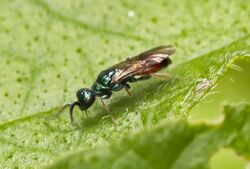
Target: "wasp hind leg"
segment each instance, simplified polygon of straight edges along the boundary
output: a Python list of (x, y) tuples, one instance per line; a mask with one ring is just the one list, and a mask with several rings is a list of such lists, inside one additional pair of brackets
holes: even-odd
[(152, 76), (150, 75), (145, 75), (137, 77), (133, 77), (128, 81), (130, 82), (134, 82), (146, 80), (150, 79)]
[(152, 73), (151, 76), (163, 79), (168, 80), (172, 78), (172, 75), (167, 73)]
[[(149, 79), (150, 77), (151, 79), (151, 75), (145, 75), (143, 76), (139, 76), (138, 78), (134, 77), (130, 78), (128, 82), (135, 82)], [(125, 85), (125, 90), (129, 96), (132, 96), (132, 94), (129, 89), (132, 87), (127, 83)]]

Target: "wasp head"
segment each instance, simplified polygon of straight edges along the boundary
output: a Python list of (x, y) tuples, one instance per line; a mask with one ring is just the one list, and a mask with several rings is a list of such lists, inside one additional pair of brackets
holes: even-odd
[(79, 108), (83, 111), (83, 110), (87, 110), (94, 102), (95, 100), (95, 96), (94, 92), (89, 89), (85, 88), (81, 88), (83, 89), (79, 89), (76, 94), (77, 100), (78, 100), (78, 104)]
[(60, 114), (66, 107), (70, 107), (70, 112), (69, 110), (70, 116), (70, 118), (72, 123), (74, 122), (73, 113), (74, 107), (77, 106), (81, 109), (80, 110), (84, 111), (85, 109), (85, 111), (94, 103), (95, 99), (95, 93), (89, 89), (85, 88), (81, 88), (83, 89), (79, 89), (76, 94), (77, 100), (77, 101), (70, 103), (69, 103), (65, 105), (64, 106), (59, 112)]

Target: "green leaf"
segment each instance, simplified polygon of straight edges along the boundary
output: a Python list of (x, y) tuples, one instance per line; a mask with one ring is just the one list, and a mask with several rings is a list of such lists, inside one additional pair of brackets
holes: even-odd
[[(152, 127), (163, 119), (168, 118), (187, 118), (190, 109), (197, 103), (217, 84), (219, 79), (237, 58), (250, 55), (249, 49), (250, 41), (248, 25), (249, 18), (248, 3), (244, 1), (208, 1), (199, 2), (193, 1), (167, 2), (159, 0), (154, 2), (148, 1), (137, 3), (129, 1), (75, 1), (15, 0), (11, 1), (0, 0), (0, 120), (0, 163), (2, 168), (26, 168), (30, 167), (34, 168), (52, 161), (57, 157), (69, 151), (74, 152), (79, 149), (86, 149), (92, 147), (109, 145), (110, 143), (141, 129)], [(97, 103), (89, 109), (89, 118), (81, 119), (79, 110), (76, 114), (76, 119), (81, 122), (82, 126), (80, 130), (74, 128), (69, 122), (68, 114), (51, 121), (45, 120), (58, 110), (57, 109), (67, 102), (74, 101), (77, 89), (90, 86), (100, 71), (126, 58), (149, 48), (163, 44), (173, 44), (178, 52), (172, 57), (173, 63), (169, 70), (175, 77), (168, 81), (155, 79), (132, 85), (133, 97), (128, 97), (125, 92), (115, 93), (110, 101), (109, 106), (117, 119), (117, 125), (113, 125), (108, 118), (102, 119), (108, 113)], [(235, 141), (234, 147), (241, 148), (239, 141)], [(244, 139), (248, 136), (241, 135)]]
[[(224, 107), (225, 114), (225, 118), (223, 122), (219, 124), (191, 124), (184, 120), (174, 121), (166, 120), (153, 129), (144, 130), (139, 133), (126, 138), (119, 142), (108, 147), (92, 149), (87, 151), (77, 152), (67, 156), (58, 161), (49, 167), (47, 167), (52, 169), (61, 168), (101, 168), (103, 169), (108, 168), (123, 169), (127, 168), (166, 169), (170, 168), (175, 169), (200, 169), (207, 168), (209, 159), (212, 155), (222, 147), (229, 147), (233, 148), (249, 159), (250, 152), (249, 145), (250, 139), (249, 135), (250, 119), (250, 105), (246, 104), (235, 106), (230, 106), (228, 105)], [(245, 136), (244, 140), (241, 136)], [(234, 146), (238, 144), (238, 148)]]

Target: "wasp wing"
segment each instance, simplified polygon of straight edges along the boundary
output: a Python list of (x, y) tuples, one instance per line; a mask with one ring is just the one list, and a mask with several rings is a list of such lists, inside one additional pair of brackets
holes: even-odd
[(132, 77), (138, 75), (144, 75), (152, 73), (164, 67), (165, 66), (161, 64), (167, 60), (171, 62), (169, 58), (169, 56), (176, 50), (171, 46), (160, 46), (155, 48), (154, 48), (144, 52), (132, 58), (128, 58), (127, 60), (120, 63), (111, 67), (110, 69), (116, 69), (116, 73), (112, 76), (112, 81), (116, 83), (122, 82), (124, 80), (130, 77)]

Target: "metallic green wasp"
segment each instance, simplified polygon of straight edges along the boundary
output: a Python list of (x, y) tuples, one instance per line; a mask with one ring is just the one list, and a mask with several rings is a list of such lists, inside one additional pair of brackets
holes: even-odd
[(78, 106), (82, 111), (86, 111), (95, 101), (96, 97), (99, 97), (107, 110), (109, 108), (104, 104), (103, 99), (107, 99), (111, 97), (113, 91), (119, 91), (125, 89), (129, 95), (131, 95), (129, 89), (131, 88), (129, 84), (135, 82), (148, 79), (152, 76), (161, 76), (155, 72), (157, 72), (162, 69), (167, 67), (171, 63), (170, 56), (175, 52), (175, 48), (172, 46), (160, 46), (155, 48), (154, 48), (144, 52), (134, 57), (126, 59), (126, 60), (107, 69), (102, 71), (98, 76), (96, 80), (90, 89), (86, 88), (82, 88), (77, 91), (76, 95), (77, 101), (70, 103), (66, 104), (61, 110), (61, 111), (67, 107), (70, 107), (70, 118), (72, 123), (74, 121), (73, 114), (73, 110), (75, 106)]

